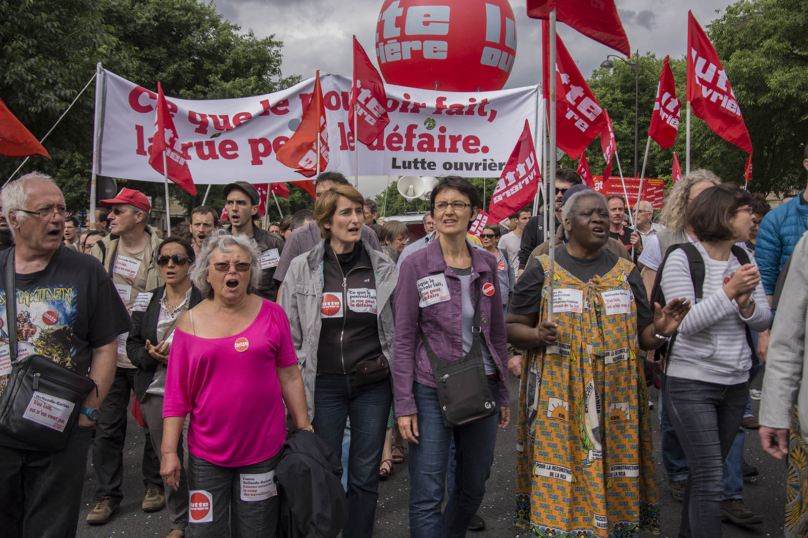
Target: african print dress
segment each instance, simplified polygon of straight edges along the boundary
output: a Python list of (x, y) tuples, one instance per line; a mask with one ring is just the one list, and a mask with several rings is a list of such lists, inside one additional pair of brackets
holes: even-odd
[[(621, 258), (607, 274), (584, 283), (556, 263), (554, 279), (554, 320), (559, 324), (556, 345), (532, 350), (524, 356), (517, 431), (517, 502), (516, 525), (528, 529), (530, 538), (636, 537), (641, 528), (653, 534), (659, 533), (659, 510), (653, 463), (653, 446), (646, 388), (637, 342), (636, 307), (628, 279), (633, 264)], [(546, 320), (546, 301), (542, 301), (539, 319)], [(548, 267), (549, 258), (545, 255), (538, 258), (544, 268)], [(545, 285), (542, 296), (546, 298), (549, 273), (545, 271)]]
[(789, 449), (787, 461), (788, 466), (786, 506), (784, 526), (784, 538), (808, 538), (808, 447), (803, 439), (802, 435), (798, 409), (795, 404), (793, 412), (792, 425), (789, 435)]

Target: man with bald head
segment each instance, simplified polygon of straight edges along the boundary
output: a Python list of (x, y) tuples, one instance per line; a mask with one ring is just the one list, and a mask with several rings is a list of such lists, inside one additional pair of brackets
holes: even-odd
[(635, 211), (635, 229), (640, 236), (644, 247), (649, 239), (657, 234), (657, 232), (663, 230), (665, 227), (652, 221), (653, 213), (654, 209), (652, 204), (647, 201), (640, 201)]

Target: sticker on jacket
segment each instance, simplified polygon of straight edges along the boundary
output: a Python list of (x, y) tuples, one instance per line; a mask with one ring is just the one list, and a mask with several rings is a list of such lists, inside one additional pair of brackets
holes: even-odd
[(243, 502), (255, 502), (268, 499), (277, 495), (276, 485), (274, 479), (275, 471), (271, 471), (261, 474), (240, 474), (240, 497)]
[(132, 286), (125, 284), (114, 284), (119, 296), (125, 305), (129, 304), (130, 299), (131, 295)]
[(334, 293), (328, 292), (323, 294), (321, 301), (321, 319), (336, 318), (343, 318), (343, 302), (342, 293)]
[(10, 374), (12, 370), (12, 366), (10, 358), (10, 349), (8, 345), (3, 345), (0, 349), (0, 377), (5, 376)]
[(422, 278), (417, 281), (417, 285), (420, 297), (419, 303), (419, 307), (422, 308), (442, 302), (446, 302), (450, 300), (450, 295), (444, 274), (438, 274)]
[(37, 391), (35, 391), (32, 396), (24, 413), (23, 418), (60, 432), (64, 431), (68, 420), (75, 404), (69, 401)]
[(360, 313), (377, 314), (377, 290), (374, 288), (356, 288), (347, 290), (347, 301), (348, 309), (356, 313)]
[(135, 299), (134, 303), (132, 307), (132, 312), (146, 312), (147, 308), (150, 303), (153, 296), (153, 292), (142, 292), (137, 295)]
[(558, 288), (553, 291), (553, 308), (554, 312), (559, 313), (569, 312), (574, 313), (581, 313), (583, 309), (583, 291), (574, 289), (564, 288)]
[(506, 270), (506, 265), (504, 260), (500, 260), (499, 262), (498, 260), (498, 271), (500, 271), (501, 272)]
[(189, 508), (189, 519), (190, 523), (204, 523), (213, 521), (213, 507), (212, 496), (208, 491), (202, 490), (193, 490), (189, 492), (190, 497)]
[(262, 252), (260, 262), (260, 267), (262, 271), (273, 268), (278, 266), (280, 257), (279, 252), (277, 248), (272, 248)]
[(117, 353), (120, 355), (126, 355), (126, 344), (128, 333), (129, 332), (118, 335), (116, 343), (117, 347)]
[(603, 292), (601, 294), (603, 301), (605, 310), (607, 315), (627, 314), (631, 314), (631, 296), (629, 290), (623, 289), (614, 290)]
[(139, 270), (141, 263), (139, 260), (125, 256), (120, 255), (116, 257), (113, 269), (113, 273), (117, 273), (129, 281), (135, 279)]

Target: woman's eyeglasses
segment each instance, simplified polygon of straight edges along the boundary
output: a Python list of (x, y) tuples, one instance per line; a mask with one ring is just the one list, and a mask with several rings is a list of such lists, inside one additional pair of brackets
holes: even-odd
[(157, 265), (162, 266), (168, 265), (169, 261), (173, 261), (175, 265), (184, 265), (190, 261), (189, 257), (184, 254), (175, 254), (170, 256), (168, 255), (161, 255), (157, 257)]
[(734, 213), (745, 212), (749, 214), (753, 214), (753, 210), (752, 206), (746, 205), (748, 206), (743, 206), (733, 211)]
[(480, 234), (480, 237), (486, 239), (492, 239), (498, 237), (494, 234)]
[(236, 271), (241, 272), (248, 272), (251, 268), (251, 264), (246, 262), (234, 263), (236, 264), (227, 263), (221, 262), (223, 263), (218, 263), (212, 264), (215, 270), (219, 272), (228, 272), (231, 266), (235, 266)]

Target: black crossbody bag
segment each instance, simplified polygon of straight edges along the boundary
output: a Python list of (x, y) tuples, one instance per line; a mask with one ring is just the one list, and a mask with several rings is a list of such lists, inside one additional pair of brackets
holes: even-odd
[(437, 389), (437, 394), (444, 424), (448, 427), (457, 427), (479, 419), (490, 417), (499, 411), (492, 394), (485, 371), (484, 361), (481, 347), (480, 304), (480, 279), (477, 278), (475, 290), (475, 311), (472, 329), (472, 346), (468, 353), (457, 361), (443, 361), (436, 356), (422, 331), (420, 336), (430, 362)]
[(43, 356), (34, 354), (17, 361), (16, 289), (15, 281), (14, 248), (7, 250), (5, 269), (6, 307), (9, 342), (9, 354), (12, 367), (7, 386), (0, 398), (0, 431), (38, 450), (56, 452), (64, 448), (77, 421), (81, 405), (86, 396), (98, 388), (91, 378), (79, 374)]

